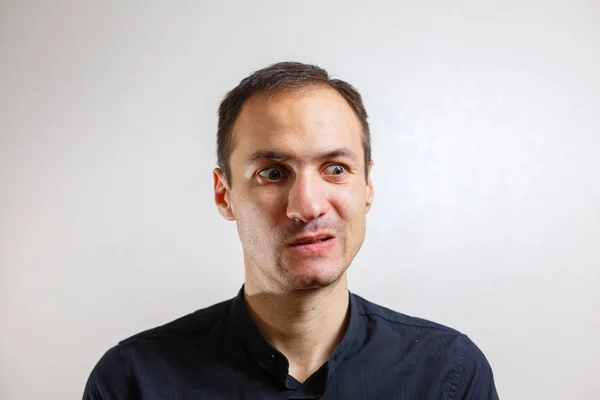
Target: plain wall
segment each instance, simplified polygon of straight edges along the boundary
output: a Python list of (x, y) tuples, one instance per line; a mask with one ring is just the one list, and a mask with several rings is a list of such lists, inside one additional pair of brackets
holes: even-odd
[(361, 90), (370, 116), (373, 140), (375, 198), (364, 246), (350, 268), (350, 289), (391, 309), (443, 323), (467, 333), (489, 357), (502, 399), (597, 399), (600, 388), (600, 3), (596, 1), (343, 1), (294, 2), (274, 1), (1, 1), (0, 10), (0, 400), (79, 399), (89, 373), (102, 354), (121, 339), (235, 295), (243, 281), (243, 262), (235, 225), (222, 219), (213, 204), (211, 171), (215, 164), (216, 110), (223, 96), (250, 72), (283, 59), (315, 63)]

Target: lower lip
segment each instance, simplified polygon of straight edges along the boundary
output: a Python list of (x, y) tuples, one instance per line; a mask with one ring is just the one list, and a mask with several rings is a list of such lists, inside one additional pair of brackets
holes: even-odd
[(327, 240), (313, 243), (291, 246), (289, 247), (294, 251), (305, 253), (310, 253), (315, 254), (324, 252), (328, 250), (333, 246), (335, 242), (335, 237)]

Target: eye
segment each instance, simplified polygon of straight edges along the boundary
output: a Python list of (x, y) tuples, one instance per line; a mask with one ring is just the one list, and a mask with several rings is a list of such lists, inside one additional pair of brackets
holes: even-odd
[(343, 165), (339, 164), (333, 164), (329, 166), (325, 169), (325, 173), (331, 175), (340, 175), (347, 171), (346, 170), (346, 169)]
[(280, 167), (269, 167), (259, 171), (258, 175), (259, 175), (263, 178), (267, 179), (271, 181), (277, 181), (281, 179), (286, 177), (286, 172)]

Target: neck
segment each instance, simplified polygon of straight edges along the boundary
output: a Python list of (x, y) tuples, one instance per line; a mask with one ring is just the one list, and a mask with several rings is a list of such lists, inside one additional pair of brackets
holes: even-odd
[(291, 291), (269, 292), (263, 290), (247, 277), (245, 285), (245, 298), (250, 315), (260, 331), (270, 343), (287, 357), (290, 365), (290, 375), (302, 382), (326, 362), (342, 339), (346, 330), (348, 321), (349, 300), (346, 273), (336, 282), (324, 288)]

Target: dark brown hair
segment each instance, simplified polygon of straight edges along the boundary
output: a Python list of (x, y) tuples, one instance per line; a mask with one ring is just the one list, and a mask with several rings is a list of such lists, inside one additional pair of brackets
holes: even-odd
[(362, 141), (364, 153), (365, 171), (365, 177), (368, 177), (369, 165), (371, 157), (370, 133), (367, 113), (363, 104), (361, 96), (357, 90), (347, 82), (337, 79), (330, 79), (329, 74), (323, 69), (317, 66), (295, 62), (280, 62), (255, 72), (241, 81), (238, 86), (229, 92), (220, 104), (218, 114), (217, 151), (217, 162), (219, 167), (224, 173), (229, 186), (231, 182), (230, 156), (234, 149), (235, 143), (233, 128), (245, 102), (250, 98), (258, 94), (265, 94), (270, 95), (287, 91), (293, 91), (308, 87), (321, 85), (329, 87), (337, 91), (349, 104), (358, 118), (362, 126)]

